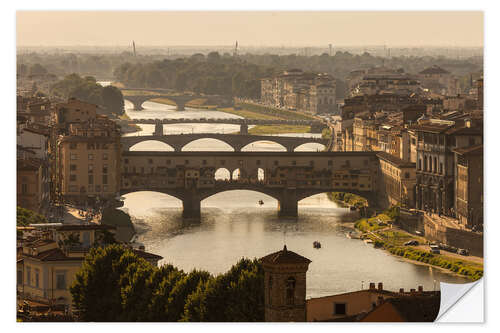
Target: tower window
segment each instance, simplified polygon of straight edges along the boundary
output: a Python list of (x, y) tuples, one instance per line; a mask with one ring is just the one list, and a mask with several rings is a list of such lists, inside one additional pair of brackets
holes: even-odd
[(286, 304), (288, 305), (292, 305), (294, 304), (295, 290), (295, 286), (296, 282), (295, 278), (291, 277), (289, 277), (286, 281)]

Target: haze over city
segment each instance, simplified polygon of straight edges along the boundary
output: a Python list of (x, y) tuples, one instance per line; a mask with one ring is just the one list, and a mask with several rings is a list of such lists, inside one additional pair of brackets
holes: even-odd
[(264, 46), (316, 46), (330, 43), (343, 46), (365, 45), (418, 46), (481, 47), (483, 43), (483, 13), (478, 11), (455, 12), (338, 12), (331, 11), (317, 12), (269, 12), (221, 11), (207, 12), (173, 11), (169, 12), (87, 11), (17, 11), (17, 46), (87, 46), (91, 45), (102, 46), (128, 45), (132, 39), (142, 45), (220, 45), (233, 44), (236, 39), (241, 45)]

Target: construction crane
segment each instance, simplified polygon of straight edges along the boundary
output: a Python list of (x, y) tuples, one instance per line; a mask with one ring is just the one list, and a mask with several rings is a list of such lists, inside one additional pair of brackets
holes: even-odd
[(133, 48), (133, 52), (135, 58), (136, 56), (136, 51), (135, 42), (134, 40), (132, 44)]

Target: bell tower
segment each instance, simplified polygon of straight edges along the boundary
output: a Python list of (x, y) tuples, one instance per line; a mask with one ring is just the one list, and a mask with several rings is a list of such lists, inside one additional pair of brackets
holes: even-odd
[(283, 250), (270, 254), (260, 259), (263, 265), (265, 282), (265, 322), (306, 322), (306, 304), (305, 300), (306, 294), (306, 272), (311, 261), (308, 259), (288, 250), (285, 244)]

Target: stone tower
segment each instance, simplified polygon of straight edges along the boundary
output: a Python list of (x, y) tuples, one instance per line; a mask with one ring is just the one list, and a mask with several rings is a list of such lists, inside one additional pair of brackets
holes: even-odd
[(303, 257), (292, 251), (288, 251), (285, 244), (283, 250), (273, 253), (261, 258), (265, 275), (265, 322), (306, 322), (306, 304), (305, 300), (306, 294), (306, 272), (311, 261), (307, 258)]

